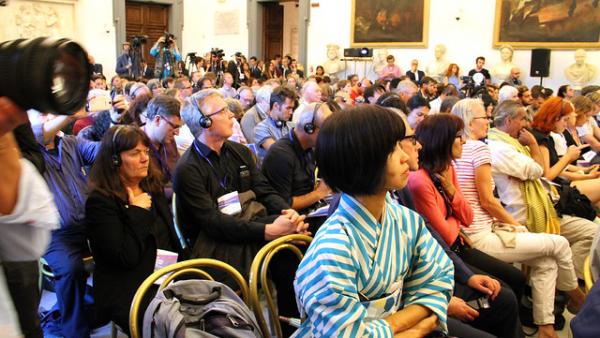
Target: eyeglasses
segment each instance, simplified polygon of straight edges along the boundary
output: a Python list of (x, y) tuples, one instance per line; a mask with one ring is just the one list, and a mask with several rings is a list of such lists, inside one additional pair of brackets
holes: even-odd
[(472, 118), (472, 120), (481, 119), (486, 119), (491, 122), (493, 121), (493, 117), (486, 116), (482, 116), (480, 117), (476, 117)]
[(460, 138), (462, 140), (466, 140), (466, 135), (462, 132), (461, 132), (457, 134), (455, 138), (458, 138), (456, 139)]
[(416, 135), (414, 134), (410, 135), (407, 135), (402, 138), (401, 141), (406, 140), (410, 140), (412, 144), (412, 145), (416, 145), (417, 143)]
[(220, 114), (224, 112), (230, 112), (229, 108), (227, 107), (229, 106), (226, 106), (222, 108), (223, 109), (217, 110), (217, 111), (210, 114), (204, 115), (207, 117), (209, 117)]
[(168, 120), (167, 118), (160, 115), (159, 115), (161, 119), (162, 119), (166, 122), (174, 129), (178, 129), (182, 127), (181, 125), (178, 125)]

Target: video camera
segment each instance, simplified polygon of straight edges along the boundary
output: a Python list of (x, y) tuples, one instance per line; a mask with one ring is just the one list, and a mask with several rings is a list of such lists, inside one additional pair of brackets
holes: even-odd
[(19, 39), (0, 43), (0, 96), (6, 96), (22, 108), (63, 115), (71, 115), (84, 106), (86, 102), (92, 73), (92, 67), (89, 62), (87, 53), (80, 45), (71, 40), (42, 37), (29, 40)]
[(224, 57), (225, 55), (223, 49), (217, 48), (212, 48), (210, 52), (212, 56), (215, 56), (219, 58), (220, 59)]
[(131, 44), (133, 48), (140, 48), (143, 44), (147, 43), (148, 36), (146, 35), (137, 35), (132, 37)]

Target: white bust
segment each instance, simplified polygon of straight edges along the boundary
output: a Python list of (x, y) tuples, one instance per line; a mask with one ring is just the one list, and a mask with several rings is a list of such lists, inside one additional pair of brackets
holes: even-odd
[(373, 61), (372, 70), (376, 75), (380, 74), (382, 69), (387, 65), (387, 63), (386, 59), (389, 54), (387, 49), (378, 49)]
[(327, 44), (327, 59), (322, 65), (326, 74), (333, 75), (344, 70), (345, 68), (344, 62), (340, 61), (339, 54), (340, 46), (333, 44)]
[(493, 83), (500, 83), (509, 79), (511, 72), (511, 70), (517, 66), (514, 64), (512, 62), (514, 51), (513, 47), (509, 45), (502, 45), (499, 49), (501, 59), (500, 63), (493, 66), (491, 70), (491, 74), (494, 79)]
[(595, 66), (590, 64), (585, 63), (586, 57), (586, 51), (582, 49), (575, 50), (575, 63), (571, 65), (565, 69), (565, 75), (568, 80), (575, 86), (584, 86), (595, 78), (597, 73), (597, 70)]
[(433, 78), (438, 82), (442, 82), (446, 72), (449, 66), (449, 62), (443, 58), (446, 52), (446, 46), (442, 44), (438, 44), (435, 48), (435, 60), (431, 61), (426, 67), (426, 75), (427, 75)]

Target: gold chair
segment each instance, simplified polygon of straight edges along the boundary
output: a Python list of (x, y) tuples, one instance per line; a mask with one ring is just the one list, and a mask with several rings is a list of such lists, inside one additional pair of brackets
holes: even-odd
[(584, 263), (584, 274), (585, 288), (586, 294), (588, 293), (593, 286), (594, 283), (592, 275), (590, 260), (590, 256), (589, 255), (585, 258)]
[(268, 271), (269, 265), (274, 255), (283, 250), (291, 250), (301, 262), (304, 253), (294, 244), (297, 242), (304, 242), (308, 244), (312, 241), (312, 237), (298, 234), (292, 234), (274, 240), (265, 245), (256, 255), (252, 263), (249, 278), (251, 304), (260, 328), (264, 337), (272, 337), (271, 331), (268, 326), (261, 308), (259, 297), (259, 287), (261, 287), (265, 293), (269, 315), (273, 320), (273, 324), (275, 328), (275, 335), (279, 338), (283, 337), (281, 326), (279, 322), (279, 317), (273, 300), (270, 282), (268, 278)]
[(188, 274), (194, 274), (204, 279), (214, 280), (208, 273), (198, 268), (206, 267), (225, 271), (236, 281), (240, 288), (244, 302), (249, 305), (249, 289), (246, 281), (240, 273), (234, 268), (228, 264), (214, 259), (204, 258), (199, 258), (180, 262), (168, 266), (156, 271), (144, 280), (136, 292), (132, 301), (129, 318), (130, 332), (132, 338), (137, 338), (141, 337), (141, 331), (138, 325), (138, 321), (141, 302), (144, 296), (147, 292), (158, 279), (168, 274), (171, 274), (159, 285), (159, 290), (163, 289), (172, 281), (178, 277)]

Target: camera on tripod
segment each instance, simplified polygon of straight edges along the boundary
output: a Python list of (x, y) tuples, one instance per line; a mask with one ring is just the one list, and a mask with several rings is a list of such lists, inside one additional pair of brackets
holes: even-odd
[(212, 56), (214, 56), (220, 59), (224, 57), (225, 55), (223, 49), (217, 48), (212, 48), (210, 52)]
[(147, 43), (148, 36), (146, 35), (137, 35), (132, 37), (131, 44), (133, 48), (140, 48), (143, 44)]

